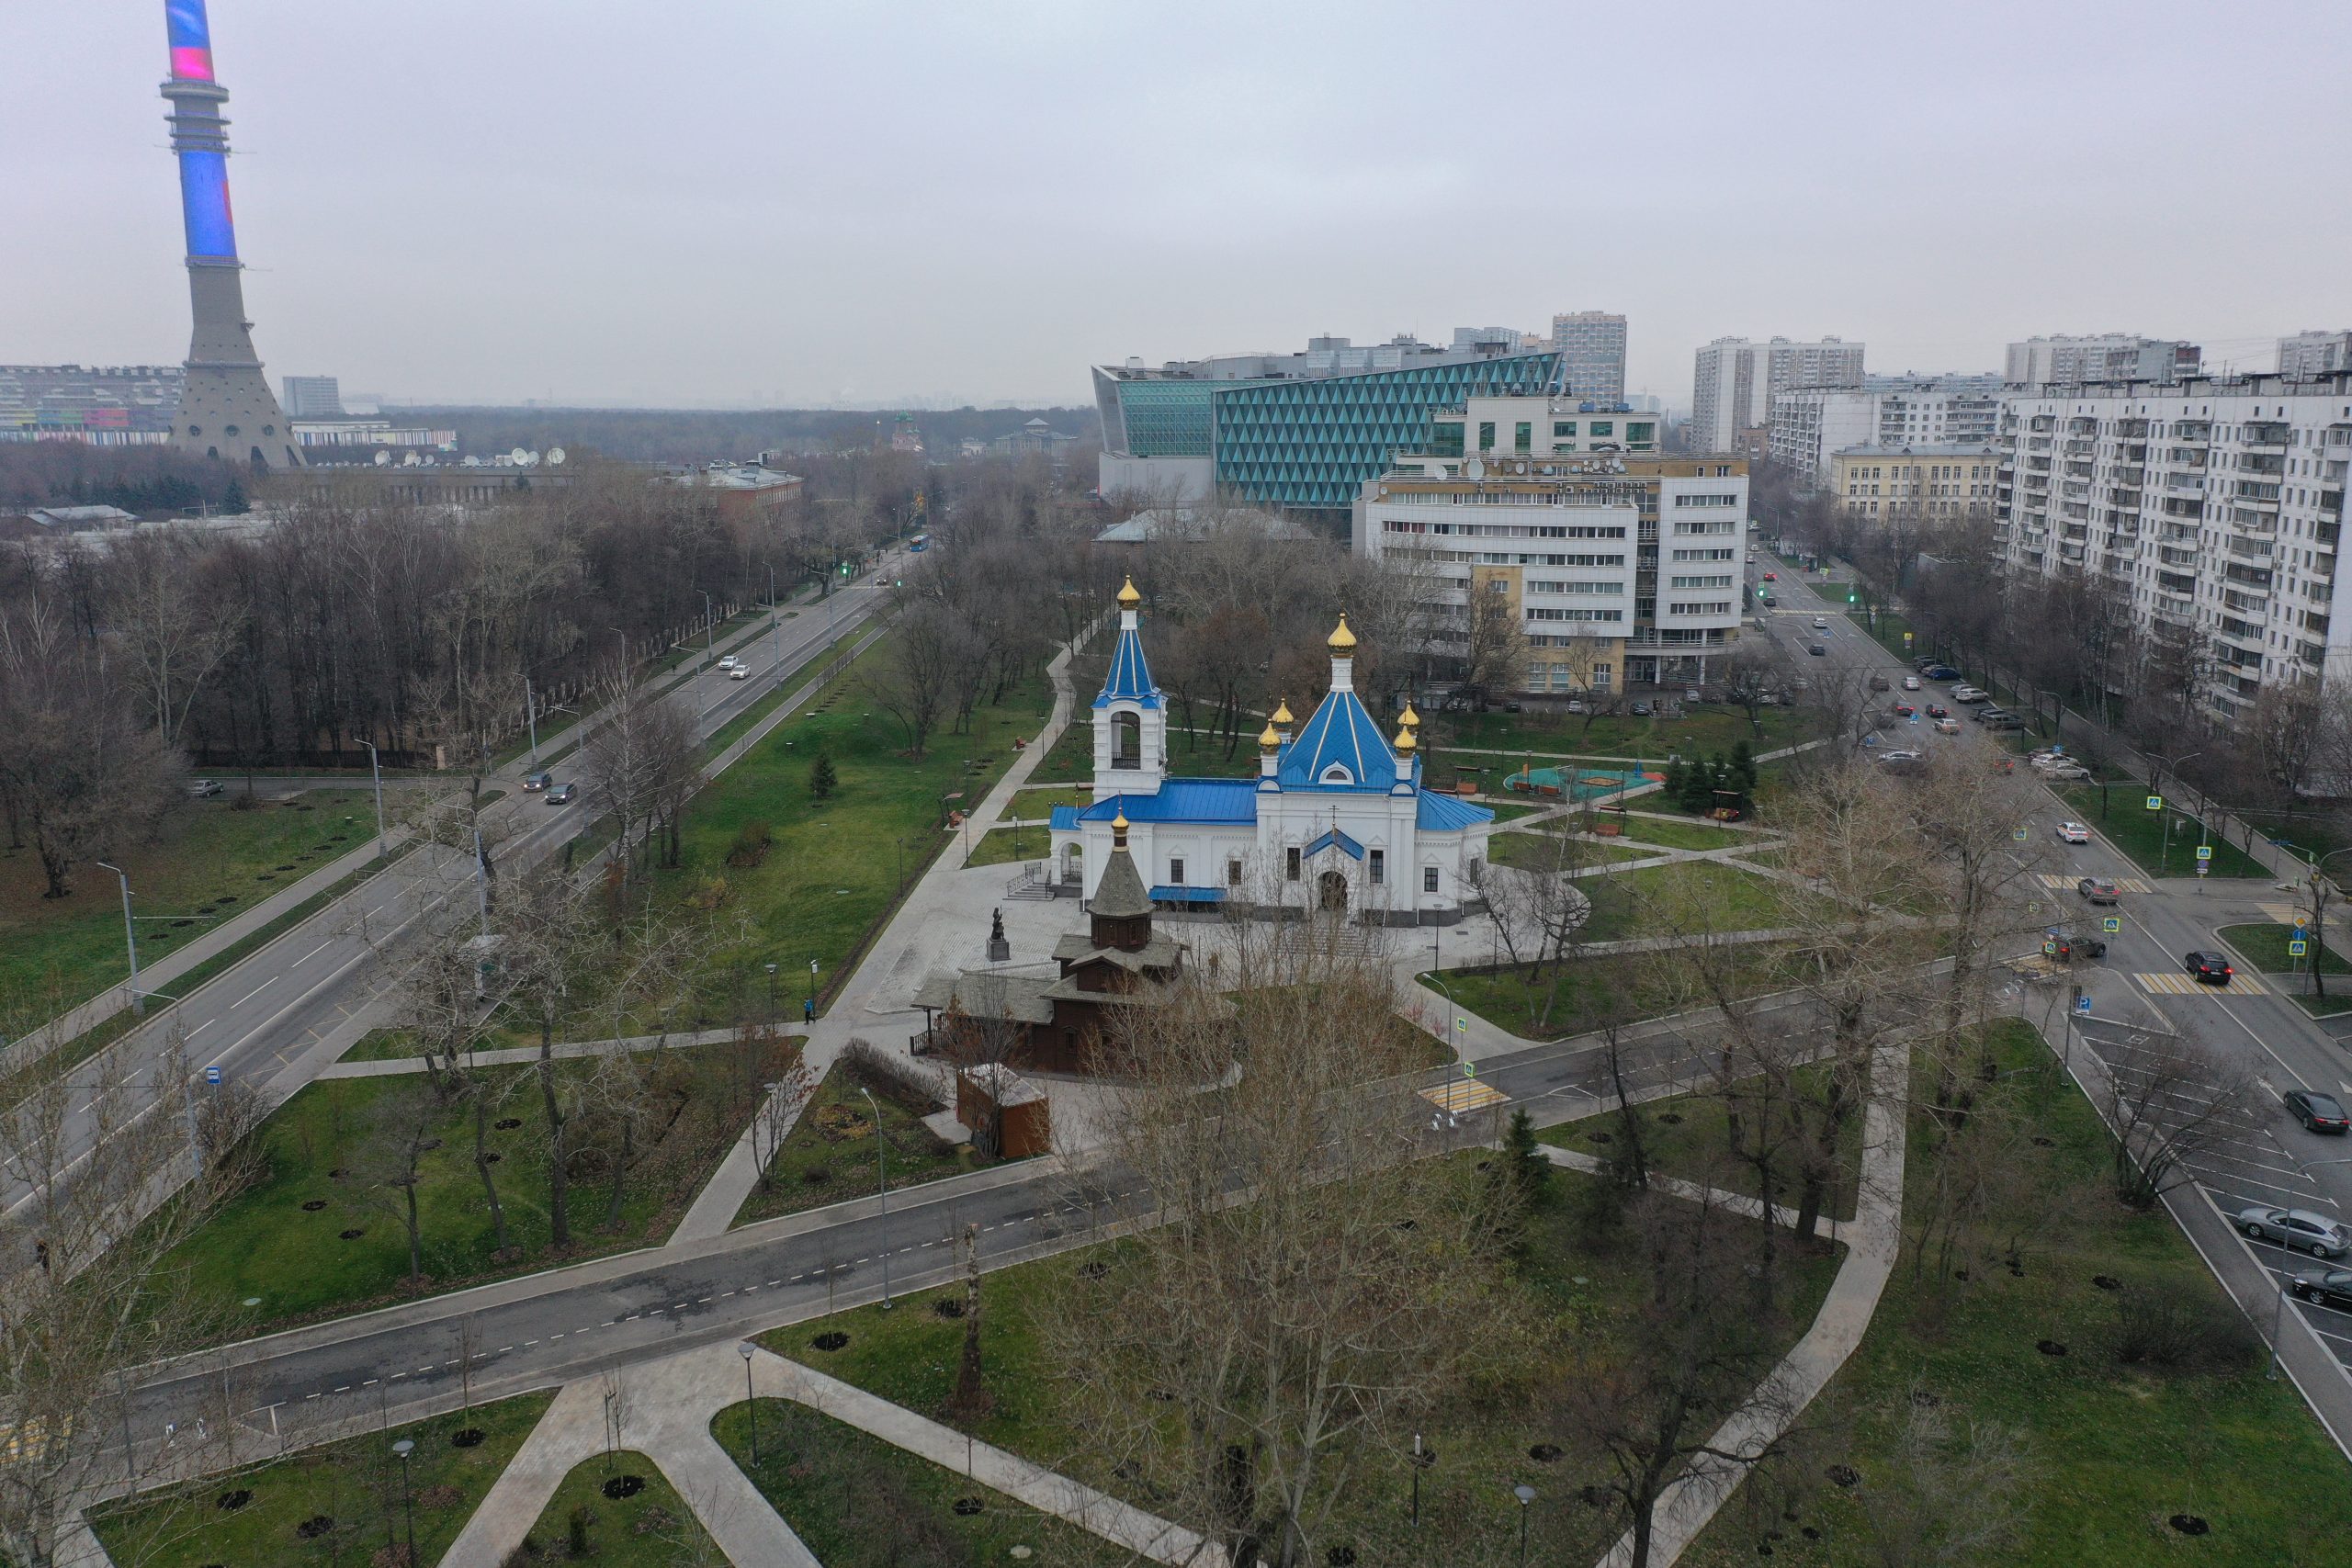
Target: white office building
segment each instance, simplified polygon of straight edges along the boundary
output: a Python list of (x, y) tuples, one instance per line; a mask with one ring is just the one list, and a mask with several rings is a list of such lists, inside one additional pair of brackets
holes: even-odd
[(2200, 372), (2201, 348), (2183, 340), (2154, 340), (2134, 334), (2059, 335), (2032, 337), (2007, 344), (2003, 379), (2011, 388), (2122, 381), (2171, 382)]
[[(1387, 473), (1365, 483), (1355, 505), (1352, 536), (1359, 555), (1421, 562), (1430, 571), (1429, 606), (1439, 650), (1465, 650), (1472, 594), (1507, 595), (1529, 646), (1520, 690), (1569, 695), (1703, 680), (1738, 637), (1748, 498), (1747, 464), (1739, 458), (1657, 457), (1594, 451), (1555, 453), (1400, 456)], [(1549, 399), (1479, 400), (1525, 403), (1541, 417)]]
[(1627, 338), (1627, 319), (1622, 314), (1588, 310), (1553, 315), (1549, 344), (1562, 353), (1562, 383), (1569, 396), (1606, 403), (1624, 400)]
[(1860, 388), (1795, 388), (1778, 395), (1774, 401), (1769, 436), (1769, 456), (1781, 469), (1815, 487), (1829, 481), (1833, 456), (1853, 447), (1981, 446), (1990, 443), (1997, 433), (2002, 388), (1999, 376), (1988, 375), (1868, 377)]
[(2097, 574), (2127, 596), (2143, 632), (2197, 637), (2211, 653), (2206, 704), (2219, 718), (2239, 716), (2267, 684), (2352, 676), (2352, 593), (2337, 569), (2347, 460), (2352, 460), (2352, 372), (2300, 382), (2277, 376), (2041, 389), (2013, 395), (2004, 404), (1996, 529), (2013, 571)]
[(1763, 449), (1761, 433), (1770, 421), (1773, 397), (1795, 388), (1862, 386), (1864, 345), (1831, 337), (1805, 344), (1778, 337), (1761, 344), (1726, 336), (1697, 350), (1690, 444), (1693, 450), (1709, 453)]

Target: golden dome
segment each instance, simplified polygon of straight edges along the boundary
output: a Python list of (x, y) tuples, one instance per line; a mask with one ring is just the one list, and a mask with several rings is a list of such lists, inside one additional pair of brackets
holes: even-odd
[(1117, 596), (1117, 602), (1123, 609), (1132, 609), (1140, 604), (1142, 597), (1132, 582), (1131, 576), (1125, 579), (1123, 587)]
[(1272, 724), (1278, 727), (1285, 727), (1293, 724), (1295, 720), (1287, 706), (1286, 700), (1282, 700), (1271, 717)]
[(1272, 752), (1279, 749), (1281, 742), (1281, 738), (1271, 721), (1257, 739), (1261, 750)]
[(1406, 727), (1399, 729), (1395, 743), (1396, 750), (1401, 752), (1410, 753), (1416, 750), (1417, 742), (1410, 727)]
[(1125, 834), (1132, 825), (1125, 817), (1122, 807), (1114, 817), (1112, 825), (1116, 833)]
[(1327, 646), (1335, 652), (1343, 653), (1352, 649), (1357, 645), (1357, 638), (1348, 626), (1345, 612), (1340, 615), (1338, 626), (1327, 640)]
[(1400, 723), (1408, 728), (1416, 728), (1422, 721), (1409, 703), (1400, 716)]

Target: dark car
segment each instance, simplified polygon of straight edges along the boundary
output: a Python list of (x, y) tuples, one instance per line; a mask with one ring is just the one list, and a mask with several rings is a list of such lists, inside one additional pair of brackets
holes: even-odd
[(2050, 955), (2064, 963), (2104, 959), (2109, 948), (2101, 938), (2077, 935), (2066, 935), (2054, 940), (2055, 952)]
[(1932, 664), (1922, 671), (1925, 677), (1931, 680), (1945, 681), (1959, 680), (1962, 672), (1945, 664)]
[(1917, 709), (1912, 705), (1907, 703), (1896, 704), (1894, 710), (1897, 716), (1907, 719), (1916, 716)]
[(1932, 719), (1944, 719), (1950, 716), (1949, 709), (1945, 705), (1939, 704), (1929, 704), (1925, 710), (1927, 716)]
[(2079, 896), (2093, 905), (2117, 905), (2120, 899), (2120, 888), (2113, 881), (2097, 877), (2084, 877), (2077, 880), (2076, 890)]
[(526, 774), (522, 782), (522, 787), (526, 792), (538, 792), (546, 790), (554, 783), (551, 773), (542, 771)]
[(2309, 1271), (2290, 1277), (2287, 1290), (2299, 1301), (2312, 1302), (2344, 1310), (2352, 1310), (2352, 1272), (2333, 1269)]
[(2183, 961), (2186, 972), (2200, 983), (2223, 986), (2230, 984), (2233, 976), (2233, 968), (2227, 959), (2217, 953), (2193, 951), (2184, 955)]
[(1808, 645), (1807, 649), (1809, 655), (1816, 657), (1826, 657), (1826, 647), (1816, 642)]
[(566, 783), (550, 786), (546, 792), (546, 803), (551, 806), (568, 805), (577, 797), (579, 788), (575, 784)]
[(1631, 713), (1635, 716), (1650, 716), (1653, 712), (1653, 705), (1646, 701), (1635, 701), (1631, 707)]
[(2288, 1111), (2301, 1121), (2307, 1131), (2342, 1134), (2352, 1129), (2352, 1121), (2340, 1102), (2324, 1092), (2296, 1088), (2284, 1095), (2283, 1101)]

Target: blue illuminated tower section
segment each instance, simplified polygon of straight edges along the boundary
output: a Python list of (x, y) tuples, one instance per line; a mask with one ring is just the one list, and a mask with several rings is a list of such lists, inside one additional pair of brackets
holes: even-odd
[(160, 90), (172, 107), (167, 121), (178, 163), (194, 330), (182, 398), (173, 426), (174, 446), (260, 468), (301, 467), (300, 450), (267, 383), (245, 318), (227, 174), (227, 121), (220, 111), (229, 96), (215, 79), (205, 0), (165, 0), (171, 75)]

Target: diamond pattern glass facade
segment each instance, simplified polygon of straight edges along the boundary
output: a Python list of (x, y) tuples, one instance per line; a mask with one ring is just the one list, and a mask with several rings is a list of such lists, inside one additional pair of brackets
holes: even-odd
[[(1319, 378), (1240, 383), (1160, 383), (1208, 392), (1216, 482), (1251, 500), (1287, 507), (1344, 509), (1351, 506), (1363, 482), (1385, 470), (1396, 451), (1427, 449), (1431, 415), (1469, 397), (1542, 393), (1552, 386), (1559, 371), (1560, 354), (1550, 351), (1440, 366)], [(1136, 450), (1135, 403), (1127, 402), (1130, 446)]]
[(1206, 457), (1212, 454), (1213, 425), (1212, 397), (1235, 388), (1269, 384), (1263, 381), (1192, 380), (1136, 380), (1118, 383), (1116, 389), (1128, 454), (1139, 457)]

